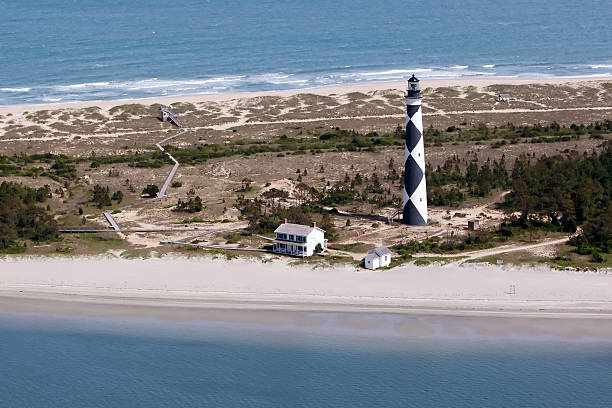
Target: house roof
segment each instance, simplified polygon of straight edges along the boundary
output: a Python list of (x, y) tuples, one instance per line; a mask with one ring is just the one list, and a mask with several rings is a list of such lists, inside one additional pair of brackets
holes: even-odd
[(387, 254), (391, 254), (391, 252), (388, 248), (383, 246), (384, 247), (379, 247), (372, 250), (368, 252), (368, 256), (372, 255), (373, 256), (382, 257), (382, 256)]
[(316, 227), (309, 226), (298, 224), (288, 223), (284, 223), (279, 225), (275, 231), (275, 233), (282, 233), (294, 235), (307, 236), (316, 229), (324, 233), (326, 231)]

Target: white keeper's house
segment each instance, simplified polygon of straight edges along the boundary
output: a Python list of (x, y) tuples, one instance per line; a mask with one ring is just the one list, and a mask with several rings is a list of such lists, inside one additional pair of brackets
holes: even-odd
[(364, 264), (365, 268), (370, 269), (376, 269), (380, 267), (385, 267), (390, 265), (391, 261), (391, 251), (386, 247), (379, 247), (370, 251), (364, 260)]
[(327, 249), (327, 240), (324, 236), (325, 232), (323, 229), (317, 227), (315, 223), (311, 226), (289, 223), (286, 221), (275, 230), (275, 238), (273, 246), (273, 252), (276, 253), (290, 255), (300, 257), (305, 257), (314, 255), (317, 244), (320, 244), (322, 252)]

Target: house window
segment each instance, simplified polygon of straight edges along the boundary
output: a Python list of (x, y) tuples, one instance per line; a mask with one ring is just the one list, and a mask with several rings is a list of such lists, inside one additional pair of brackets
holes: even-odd
[(293, 241), (295, 239), (294, 235), (289, 235), (289, 240)]

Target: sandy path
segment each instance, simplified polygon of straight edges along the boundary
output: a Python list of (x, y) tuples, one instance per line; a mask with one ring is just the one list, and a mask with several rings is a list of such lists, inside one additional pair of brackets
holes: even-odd
[(461, 254), (462, 255), (468, 256), (468, 258), (459, 262), (463, 263), (465, 261), (504, 253), (522, 251), (528, 251), (537, 248), (548, 246), (552, 246), (562, 244), (567, 242), (572, 236), (559, 239), (541, 242), (539, 243), (520, 246), (505, 246), (483, 250), (480, 251), (468, 252)]
[(523, 245), (504, 245), (493, 248), (474, 251), (470, 251), (458, 253), (445, 254), (422, 253), (413, 255), (417, 257), (454, 258), (460, 256), (465, 258), (455, 262), (447, 264), (446, 266), (460, 265), (468, 261), (481, 258), (510, 252), (527, 251), (542, 247), (558, 245), (565, 243), (572, 237), (570, 236), (563, 238), (545, 241), (533, 244)]
[[(303, 119), (294, 119), (274, 121), (251, 121), (241, 120), (234, 122), (229, 122), (219, 125), (204, 127), (201, 129), (226, 130), (238, 126), (261, 125), (290, 124), (288, 123), (305, 123), (325, 121), (346, 120), (386, 119), (393, 118), (405, 118), (405, 113), (400, 114), (380, 115), (345, 116), (333, 117), (319, 117)], [(529, 109), (500, 109), (482, 110), (448, 111), (438, 110), (435, 112), (423, 113), (423, 116), (442, 116), (472, 114), (486, 114), (497, 113), (501, 114), (514, 113), (560, 112), (569, 111), (601, 111), (612, 110), (612, 105), (605, 107), (587, 107), (565, 108)]]

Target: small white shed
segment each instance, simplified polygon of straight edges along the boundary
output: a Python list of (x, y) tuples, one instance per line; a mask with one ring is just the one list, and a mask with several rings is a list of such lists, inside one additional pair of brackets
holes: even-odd
[(391, 251), (386, 247), (379, 247), (370, 251), (365, 258), (364, 263), (365, 268), (373, 270), (381, 267), (385, 267), (390, 265), (391, 261)]

